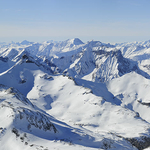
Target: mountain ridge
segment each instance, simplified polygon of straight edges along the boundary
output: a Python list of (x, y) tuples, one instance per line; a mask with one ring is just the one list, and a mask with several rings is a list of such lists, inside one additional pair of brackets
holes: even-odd
[(0, 47), (0, 118), (0, 147), (4, 150), (21, 149), (30, 150), (41, 149), (39, 150), (54, 149), (66, 149), (81, 150), (85, 149), (90, 150), (103, 149), (118, 150), (122, 149), (127, 150), (141, 150), (150, 147), (150, 122), (149, 115), (150, 109), (149, 105), (150, 75), (149, 62), (150, 54), (149, 50), (150, 46), (149, 41), (113, 45), (92, 40), (84, 43), (78, 38), (57, 42), (50, 41), (39, 43), (26, 41), (8, 44), (2, 43)]

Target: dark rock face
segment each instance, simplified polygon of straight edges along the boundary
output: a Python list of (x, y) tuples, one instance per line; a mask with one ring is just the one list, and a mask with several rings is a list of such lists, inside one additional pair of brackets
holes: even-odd
[(101, 59), (103, 57), (108, 57), (108, 56), (112, 58), (115, 57), (117, 59), (118, 67), (119, 74), (120, 76), (130, 72), (132, 71), (136, 71), (138, 68), (136, 63), (128, 59), (123, 57), (121, 52), (120, 50), (114, 51), (110, 51), (108, 52), (104, 50), (101, 50), (97, 51), (92, 51), (97, 55), (102, 55)]
[(45, 74), (42, 76), (39, 77), (47, 80), (53, 80), (53, 77), (47, 74)]
[(49, 60), (47, 59), (44, 60), (44, 61), (48, 66), (53, 67), (58, 67), (56, 65)]
[(35, 106), (28, 100), (30, 99), (28, 99), (21, 93), (16, 89), (12, 87), (9, 88), (5, 91), (9, 94), (12, 94), (13, 95), (19, 100), (24, 103), (24, 104), (29, 105), (33, 107)]
[[(140, 74), (141, 74), (141, 72), (139, 68), (137, 63), (129, 59), (123, 57), (123, 56), (120, 50), (116, 50), (106, 51), (105, 48), (107, 47), (99, 47), (99, 49), (97, 50), (93, 50), (92, 48), (88, 48), (75, 55), (71, 58), (71, 60), (70, 64), (74, 62), (78, 59), (79, 61), (75, 64), (73, 68), (71, 68), (64, 70), (61, 68), (58, 69), (62, 70), (63, 74), (75, 77), (75, 76), (78, 77), (79, 75), (79, 78), (89, 72), (92, 72), (92, 70), (96, 69), (92, 76), (92, 80), (100, 82), (104, 82), (114, 78), (116, 78), (130, 72), (135, 71)], [(68, 58), (63, 57), (64, 62)]]
[(25, 59), (26, 61), (26, 63), (35, 63), (33, 58), (32, 57), (27, 55), (28, 54), (24, 54), (22, 57), (22, 59)]
[(133, 71), (137, 71), (138, 69), (137, 64), (134, 62), (128, 59), (123, 57), (120, 50), (118, 50), (115, 55), (117, 59), (118, 63), (118, 67), (119, 73), (120, 76), (130, 72)]
[(22, 59), (28, 59), (28, 57), (25, 53), (22, 57)]
[(150, 103), (149, 103), (138, 101), (140, 104), (145, 105), (149, 107), (150, 107)]
[(127, 142), (128, 141), (139, 150), (142, 150), (149, 147), (150, 145), (150, 137), (142, 136), (138, 139), (136, 138), (126, 138)]
[(137, 63), (129, 59), (123, 57), (123, 56), (120, 50), (116, 50), (106, 51), (105, 49), (101, 49), (96, 51), (92, 51), (94, 54), (96, 59), (95, 60), (97, 71), (97, 72), (93, 74), (93, 79), (96, 79), (97, 81), (104, 82), (111, 79), (116, 78), (130, 72), (135, 71), (140, 73)]
[(32, 111), (28, 109), (25, 109), (24, 107), (23, 111), (19, 111), (19, 116), (20, 120), (25, 119), (27, 120), (29, 124), (28, 125), (27, 127), (29, 131), (32, 127), (33, 126), (39, 129), (43, 129), (45, 131), (49, 130), (50, 131), (54, 131), (55, 134), (57, 131), (57, 130), (53, 124), (52, 124), (47, 116), (41, 113)]
[(21, 84), (26, 83), (26, 80), (22, 79), (22, 81), (21, 79), (19, 83)]
[(26, 53), (22, 56), (22, 62), (25, 63), (33, 63), (39, 67), (42, 67), (46, 70), (51, 73), (54, 73), (51, 68), (52, 67), (56, 65), (51, 65), (49, 61), (47, 60), (46, 62), (42, 63), (41, 64), (41, 60), (39, 58), (35, 57), (32, 57), (28, 52)]
[(17, 137), (21, 136), (20, 135), (17, 129), (15, 128), (13, 128), (12, 131), (16, 136)]

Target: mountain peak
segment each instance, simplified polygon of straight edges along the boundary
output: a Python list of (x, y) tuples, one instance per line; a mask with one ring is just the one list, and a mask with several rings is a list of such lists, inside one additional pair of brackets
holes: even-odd
[(71, 43), (75, 45), (85, 44), (78, 38), (72, 38), (74, 39), (70, 39), (67, 41)]
[(19, 44), (24, 45), (28, 45), (33, 43), (34, 42), (30, 42), (26, 40), (23, 41)]

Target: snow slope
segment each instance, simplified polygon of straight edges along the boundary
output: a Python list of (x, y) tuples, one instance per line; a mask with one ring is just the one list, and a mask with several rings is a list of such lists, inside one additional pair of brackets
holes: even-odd
[(49, 41), (41, 43), (36, 43), (25, 41), (18, 43), (13, 43), (7, 44), (3, 42), (0, 46), (0, 123), (0, 146), (2, 150), (24, 149), (28, 150), (33, 149), (39, 149), (43, 150), (50, 149), (79, 149), (77, 150), (89, 149), (93, 150), (100, 149), (122, 150), (137, 149), (141, 150), (150, 146), (150, 122), (149, 115), (150, 107), (149, 92), (150, 88), (149, 84), (150, 80), (149, 51), (150, 46), (149, 41), (119, 44), (112, 45), (99, 42), (100, 41), (91, 41), (84, 43), (79, 39), (76, 38), (60, 42), (55, 42)]
[[(25, 144), (27, 145), (32, 143), (32, 138), (36, 137), (48, 140), (52, 140), (61, 141), (65, 143), (71, 143), (68, 145), (79, 145), (94, 148), (99, 148), (104, 146), (105, 141), (102, 134), (96, 133), (92, 133), (91, 128), (95, 126), (98, 128), (95, 118), (91, 117), (97, 112), (89, 112), (85, 118), (82, 122), (78, 121), (85, 115), (82, 110), (87, 107), (87, 110), (91, 109), (92, 104), (92, 100), (96, 96), (92, 95), (85, 99), (90, 99), (91, 103), (82, 106), (81, 104), (84, 102), (85, 96), (82, 99), (83, 92), (87, 92), (88, 95), (89, 90), (82, 88), (82, 90), (78, 90), (81, 88), (74, 84), (74, 81), (62, 76), (50, 76), (44, 72), (37, 66), (33, 63), (22, 62), (17, 64), (7, 72), (0, 76), (0, 82), (10, 87), (14, 84), (19, 91), (13, 88), (8, 88), (2, 85), (1, 86), (1, 114), (3, 114), (1, 119), (2, 121), (1, 125), (2, 135), (2, 149), (10, 149), (9, 144), (10, 146), (9, 139), (5, 145), (5, 141), (9, 134), (12, 133), (12, 140), (16, 134), (16, 140), (20, 138), (20, 143), (25, 139)], [(113, 139), (105, 140), (113, 147), (120, 147), (123, 141), (128, 147), (132, 146), (124, 140), (112, 134), (107, 133), (104, 129), (101, 129), (108, 137)], [(76, 111), (70, 112), (72, 109), (67, 109), (68, 104), (75, 108), (81, 105), (80, 111), (80, 115), (76, 114)], [(81, 101), (73, 103), (71, 102), (77, 100), (72, 98), (73, 97), (79, 94), (79, 99), (81, 96)], [(72, 93), (75, 92), (75, 95), (72, 95), (72, 97), (65, 95), (69, 92), (68, 85), (70, 88)], [(67, 87), (59, 93), (60, 88), (65, 85), (65, 83)], [(53, 102), (55, 99), (54, 107), (56, 102), (56, 107), (52, 108), (51, 99)], [(96, 100), (96, 101), (101, 102), (103, 98), (96, 97)], [(27, 97), (33, 102), (31, 103), (27, 98), (23, 97), (28, 93)], [(90, 127), (89, 129), (83, 128), (84, 124)], [(59, 102), (62, 99), (66, 99), (66, 102), (64, 101), (63, 103)], [(59, 121), (48, 115), (51, 115), (60, 120)], [(117, 139), (121, 139), (120, 144), (117, 143)], [(112, 98), (112, 94), (109, 94), (108, 98)], [(72, 118), (72, 123), (68, 123), (70, 122), (69, 118)], [(60, 97), (62, 98), (56, 100), (55, 97)], [(28, 134), (32, 135), (28, 140)], [(88, 122), (90, 118), (93, 123)], [(66, 124), (61, 121), (65, 120)], [(8, 79), (12, 76), (12, 80)], [(26, 89), (30, 90), (29, 93)], [(24, 95), (19, 92), (20, 90)], [(20, 78), (18, 75), (20, 72)], [(52, 109), (49, 109), (51, 105)], [(18, 82), (20, 80), (23, 82)], [(51, 87), (52, 89), (52, 94), (51, 91)], [(56, 87), (52, 85), (56, 85)], [(21, 145), (19, 148), (23, 146)], [(11, 81), (13, 82), (6, 82)], [(115, 137), (115, 139), (112, 138)]]

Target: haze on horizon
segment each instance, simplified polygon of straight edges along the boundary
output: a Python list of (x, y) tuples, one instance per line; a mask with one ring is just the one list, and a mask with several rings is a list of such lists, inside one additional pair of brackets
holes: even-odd
[(150, 40), (150, 20), (149, 16), (150, 12), (149, 5), (150, 7), (150, 1), (146, 0), (125, 0), (127, 1), (119, 0), (55, 0), (43, 0), (45, 1), (37, 0), (28, 0), (24, 1), (16, 0), (0, 0), (0, 42), (4, 42), (13, 41), (19, 42), (25, 40), (42, 42), (40, 41), (53, 40), (60, 41), (75, 37), (79, 38), (84, 42), (91, 40), (96, 40), (104, 42), (122, 42), (139, 41)]

